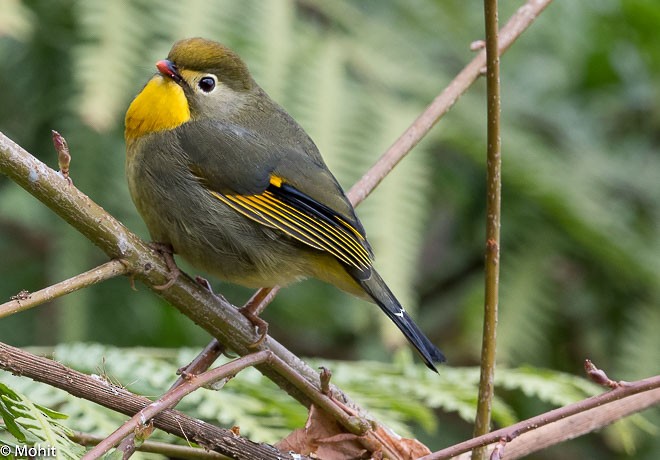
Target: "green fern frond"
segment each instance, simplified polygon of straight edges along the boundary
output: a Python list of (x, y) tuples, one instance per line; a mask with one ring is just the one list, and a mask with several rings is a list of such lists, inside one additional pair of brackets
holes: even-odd
[[(430, 434), (436, 433), (439, 427), (434, 410), (458, 414), (468, 425), (474, 421), (480, 369), (443, 367), (438, 375), (430, 373), (423, 365), (415, 363), (410, 352), (402, 351), (396, 355), (395, 363), (368, 361), (351, 362), (311, 360), (313, 366), (323, 365), (332, 371), (332, 381), (369, 412), (370, 416), (390, 427), (403, 436), (412, 436), (411, 425), (418, 425)], [(307, 415), (305, 410), (255, 369), (246, 369), (216, 392), (202, 389), (184, 398), (176, 409), (223, 427), (240, 426), (242, 433), (257, 441), (274, 442), (283, 438), (289, 432), (304, 425)], [(57, 360), (87, 373), (99, 373), (112, 382), (126, 386), (133, 391), (142, 390), (153, 399), (166, 391), (176, 377), (176, 370), (193, 359), (198, 351), (186, 348), (180, 350), (108, 347), (97, 344), (58, 345), (54, 353)], [(554, 371), (526, 366), (518, 368), (499, 367), (495, 380), (496, 394), (493, 404), (493, 422), (499, 426), (509, 426), (520, 418), (499, 390), (520, 391), (526, 396), (555, 406), (570, 404), (601, 392), (601, 388), (583, 378)], [(55, 404), (70, 415), (67, 424), (72, 429), (99, 434), (109, 433), (123, 420), (123, 416), (50, 387), (12, 376), (9, 383), (35, 400)], [(228, 358), (222, 358), (216, 365), (226, 362)], [(154, 379), (148, 379), (149, 374), (157, 375)]]
[[(467, 422), (473, 422), (480, 369), (443, 367), (439, 375), (431, 374), (423, 365), (413, 363), (411, 353), (402, 350), (393, 364), (371, 361), (348, 362), (311, 360), (313, 364), (330, 368), (333, 374), (332, 380), (372, 414), (376, 418), (403, 435), (411, 435), (409, 426), (413, 423), (421, 426), (430, 433), (437, 431), (437, 422), (432, 411), (436, 409), (457, 413)], [(305, 410), (254, 369), (247, 369), (218, 391), (197, 391), (185, 398), (177, 408), (189, 414), (223, 426), (239, 425), (245, 434), (266, 442), (278, 440), (289, 431), (303, 425), (306, 417)], [(105, 378), (134, 390), (147, 391), (147, 396), (154, 397), (164, 392), (176, 377), (176, 369), (194, 359), (197, 350), (123, 349), (93, 344), (58, 345), (54, 353), (59, 361), (85, 372), (98, 372), (102, 367)], [(502, 367), (497, 369), (496, 388), (522, 391), (525, 395), (555, 405), (565, 405), (598, 393), (601, 389), (585, 379), (554, 371), (529, 367), (513, 369)], [(517, 421), (517, 415), (505, 400), (495, 395), (493, 421), (502, 427)], [(373, 386), (374, 378), (378, 379), (379, 385)], [(217, 365), (228, 360), (224, 358)], [(149, 375), (157, 376), (149, 380)]]
[(535, 397), (542, 401), (558, 406), (562, 406), (576, 402), (587, 397), (593, 396), (602, 392), (601, 387), (583, 378), (564, 373), (527, 366), (514, 369), (498, 369), (495, 384), (509, 390), (519, 390), (529, 397)]
[(80, 458), (85, 449), (70, 440), (68, 436), (72, 434), (71, 430), (58, 421), (67, 418), (67, 415), (34, 403), (24, 395), (13, 390), (4, 384), (0, 383), (0, 414), (8, 431), (20, 443), (32, 446), (36, 445), (54, 448), (56, 460), (74, 460)]

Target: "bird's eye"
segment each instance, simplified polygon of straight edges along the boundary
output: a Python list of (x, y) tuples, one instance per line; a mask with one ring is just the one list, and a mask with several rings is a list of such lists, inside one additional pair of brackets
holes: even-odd
[(208, 75), (200, 79), (198, 83), (198, 86), (203, 92), (208, 93), (212, 92), (215, 89), (216, 85), (216, 79), (212, 76)]

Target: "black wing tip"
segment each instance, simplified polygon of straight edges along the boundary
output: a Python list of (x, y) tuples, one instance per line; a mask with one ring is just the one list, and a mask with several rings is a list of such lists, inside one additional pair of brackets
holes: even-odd
[(434, 347), (435, 348), (431, 350), (427, 350), (428, 352), (423, 355), (424, 362), (427, 367), (434, 372), (440, 374), (435, 365), (436, 364), (441, 364), (446, 363), (446, 358), (442, 352), (438, 349)]

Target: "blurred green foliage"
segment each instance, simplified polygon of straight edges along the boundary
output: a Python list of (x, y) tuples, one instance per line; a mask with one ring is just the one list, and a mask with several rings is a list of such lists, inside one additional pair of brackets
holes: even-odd
[[(660, 52), (660, 3), (652, 0), (591, 0), (553, 3), (502, 59), (503, 165), (502, 267), (498, 361), (513, 368), (524, 364), (579, 374), (586, 356), (615, 378), (631, 380), (660, 372)], [(144, 238), (148, 235), (129, 198), (123, 172), (123, 112), (175, 40), (188, 36), (204, 36), (229, 44), (246, 60), (257, 81), (309, 131), (342, 184), (348, 189), (471, 57), (468, 44), (483, 35), (481, 2), (452, 0), (325, 1), (321, 0), (201, 1), (116, 0), (111, 2), (62, 0), (42, 1), (0, 0), (0, 130), (50, 166), (57, 167), (49, 130), (56, 129), (67, 138), (73, 155), (71, 172), (75, 185)], [(475, 365), (480, 351), (485, 190), (485, 84), (479, 81), (358, 210), (374, 246), (380, 271), (454, 365)], [(0, 339), (17, 346), (58, 344), (86, 340), (122, 346), (198, 347), (210, 339), (200, 328), (139, 286), (137, 293), (123, 277), (0, 321)], [(310, 281), (285, 289), (264, 315), (274, 336), (300, 355), (346, 359), (388, 359), (389, 351), (403, 344), (399, 335), (374, 308), (320, 283)], [(0, 176), (0, 299), (7, 299), (22, 289), (33, 291), (105, 262), (104, 255), (11, 181)], [(543, 458), (617, 458), (627, 455), (642, 459), (660, 458), (658, 439), (620, 424), (603, 432), (548, 451)], [(537, 413), (546, 407), (507, 393), (520, 418)], [(248, 290), (213, 281), (214, 287), (238, 305), (248, 297)], [(454, 440), (470, 436), (468, 424), (445, 429)], [(502, 22), (523, 2), (502, 2)], [(440, 427), (450, 426), (451, 416), (438, 414)], [(375, 320), (382, 324), (380, 337), (373, 333)], [(657, 411), (649, 419), (660, 423)]]
[[(451, 442), (451, 437), (440, 428), (433, 411), (438, 409), (454, 414), (469, 424), (474, 418), (479, 372), (477, 367), (448, 367), (438, 376), (413, 362), (409, 354), (401, 353), (390, 363), (371, 361), (347, 362), (310, 359), (311, 366), (325, 365), (332, 370), (332, 381), (363, 407), (368, 408), (369, 416), (392, 429), (401, 436), (432, 435), (443, 444)], [(306, 409), (252, 367), (210, 391), (202, 390), (194, 392), (179, 403), (177, 409), (189, 415), (223, 427), (240, 426), (241, 434), (257, 442), (276, 442), (295, 429), (303, 426), (307, 417)], [(159, 395), (175, 381), (177, 369), (189, 363), (198, 353), (198, 349), (122, 348), (87, 343), (58, 345), (52, 350), (52, 358), (61, 363), (138, 394)], [(498, 389), (522, 392), (526, 397), (537, 399), (554, 407), (575, 402), (601, 392), (598, 386), (582, 378), (556, 372), (529, 368), (514, 369), (500, 368), (495, 383)], [(37, 403), (48, 404), (69, 415), (68, 425), (101, 436), (111, 430), (112, 423), (120, 425), (124, 416), (67, 394), (63, 391), (20, 377), (8, 376), (3, 380), (14, 389), (31, 395)], [(493, 405), (493, 420), (504, 427), (518, 421), (511, 404), (496, 396)], [(229, 358), (221, 357), (217, 364), (228, 362)], [(373, 386), (374, 375), (378, 376), (378, 386)], [(171, 442), (172, 436), (164, 435)]]

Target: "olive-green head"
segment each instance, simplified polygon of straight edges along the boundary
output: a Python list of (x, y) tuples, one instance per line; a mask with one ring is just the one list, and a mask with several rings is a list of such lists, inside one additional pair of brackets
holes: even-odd
[(222, 119), (239, 110), (244, 110), (254, 99), (250, 97), (258, 87), (252, 78), (245, 64), (237, 54), (222, 44), (202, 38), (190, 38), (175, 42), (166, 59), (156, 63), (158, 73), (153, 77), (131, 103), (126, 116), (126, 138), (129, 143), (143, 135), (174, 128), (192, 119)]
[[(175, 42), (166, 59), (174, 66), (174, 76), (177, 70), (190, 78), (184, 80), (188, 83), (200, 83), (200, 78), (207, 74), (217, 78), (220, 83), (230, 87), (236, 91), (247, 91), (252, 87), (253, 82), (247, 67), (240, 57), (229, 48), (217, 42), (201, 38), (190, 38)], [(208, 91), (210, 86), (206, 82), (200, 89)]]

